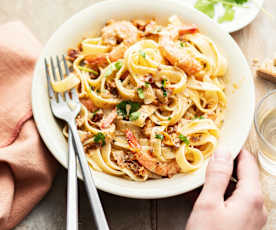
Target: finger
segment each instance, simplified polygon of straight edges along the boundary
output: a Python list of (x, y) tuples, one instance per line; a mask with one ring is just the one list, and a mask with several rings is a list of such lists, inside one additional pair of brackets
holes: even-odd
[[(242, 186), (247, 189), (260, 189), (259, 176), (259, 170), (255, 157), (250, 153), (246, 150), (242, 150), (239, 156), (238, 161), (238, 169), (237, 173), (239, 181), (239, 186)], [(252, 187), (247, 187), (250, 186)]]
[(210, 161), (207, 168), (205, 184), (202, 191), (200, 195), (200, 198), (205, 200), (207, 199), (218, 202), (224, 201), (224, 194), (229, 183), (230, 178), (233, 170), (233, 160), (231, 154), (225, 151), (216, 151), (214, 155)]
[(259, 171), (257, 163), (255, 157), (250, 153), (246, 150), (242, 150), (238, 158), (238, 166), (237, 170), (238, 182), (236, 190), (233, 194), (229, 199), (231, 200), (236, 199), (244, 199), (252, 197), (257, 197), (262, 195), (260, 182), (259, 179)]

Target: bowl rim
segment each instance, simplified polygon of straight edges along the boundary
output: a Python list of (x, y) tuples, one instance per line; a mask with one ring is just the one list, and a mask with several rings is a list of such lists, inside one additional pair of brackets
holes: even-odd
[[(122, 3), (126, 0), (106, 0), (90, 5), (90, 6), (79, 11), (72, 16), (68, 19), (61, 25), (58, 28), (52, 35), (45, 45), (37, 62), (35, 67), (33, 79), (32, 83), (32, 107), (34, 119), (38, 130), (45, 144), (51, 153), (55, 158), (63, 167), (67, 168), (67, 164), (62, 158), (59, 154), (54, 154), (57, 150), (55, 146), (48, 140), (49, 134), (44, 133), (44, 124), (40, 120), (38, 114), (38, 107), (37, 102), (34, 98), (36, 94), (36, 85), (34, 84), (36, 79), (36, 73), (38, 73), (40, 67), (43, 60), (45, 51), (49, 43), (54, 40), (59, 30), (67, 25), (69, 25), (73, 22), (75, 18), (82, 14), (86, 12), (93, 11), (93, 8), (98, 7), (104, 7), (110, 4), (118, 3)], [(99, 184), (95, 183), (97, 188), (103, 191), (116, 195), (130, 198), (147, 199), (156, 199), (169, 197), (178, 195), (184, 193), (188, 192), (204, 184), (205, 179), (204, 177), (197, 181), (193, 182), (193, 186), (188, 189), (179, 189), (175, 191), (157, 192), (159, 190), (156, 189), (157, 194), (143, 192), (142, 194), (141, 191), (135, 192), (133, 190), (123, 189), (119, 185), (112, 184), (112, 188), (109, 187), (110, 183), (107, 183), (104, 181)], [(241, 50), (232, 37), (207, 16), (195, 10), (194, 8), (187, 4), (178, 0), (159, 0), (158, 3), (166, 4), (167, 3), (175, 3), (180, 7), (185, 8), (188, 10), (194, 11), (193, 13), (206, 20), (210, 26), (214, 26), (218, 31), (219, 33), (223, 34), (226, 38), (231, 40), (233, 45), (238, 49), (244, 64), (246, 64), (251, 76), (252, 75), (248, 64)], [(244, 130), (244, 135), (242, 135), (240, 143), (244, 144), (250, 131), (254, 115), (255, 99), (255, 94), (253, 82), (252, 78), (250, 78), (250, 92), (252, 97), (251, 99), (250, 116), (247, 122), (247, 130)], [(140, 2), (148, 2), (148, 0), (133, 0), (130, 2), (137, 4)], [(234, 153), (234, 157), (238, 156), (239, 151), (237, 147), (237, 151)], [(82, 180), (82, 176), (78, 170), (78, 177)], [(156, 5), (155, 1), (153, 1), (152, 5)], [(99, 172), (94, 172), (92, 174), (96, 174)], [(207, 164), (208, 160), (204, 163)], [(240, 149), (243, 146), (239, 146)]]

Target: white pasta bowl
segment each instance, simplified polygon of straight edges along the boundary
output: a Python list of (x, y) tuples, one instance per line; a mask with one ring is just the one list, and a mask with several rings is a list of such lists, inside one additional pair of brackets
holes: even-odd
[[(98, 3), (81, 11), (65, 22), (53, 35), (47, 43), (36, 66), (34, 74), (32, 90), (32, 102), (34, 117), (40, 134), (48, 148), (60, 163), (67, 168), (67, 142), (63, 135), (60, 123), (52, 116), (48, 98), (46, 78), (44, 72), (43, 61), (44, 57), (54, 56), (66, 53), (67, 49), (71, 47), (75, 47), (84, 36), (97, 34), (108, 19), (156, 18), (160, 22), (167, 23), (168, 16), (175, 15), (179, 15), (185, 22), (197, 24), (200, 31), (210, 37), (218, 46), (228, 61), (229, 65), (226, 95), (227, 95), (228, 105), (225, 115), (225, 121), (220, 134), (218, 148), (223, 148), (230, 152), (236, 157), (247, 138), (252, 122), (254, 110), (254, 87), (250, 70), (245, 58), (235, 41), (214, 22), (204, 15), (184, 4), (183, 1), (167, 0), (150, 1), (148, 0), (133, 0), (129, 1), (121, 0), (111, 0)], [(208, 162), (206, 161), (201, 169), (189, 174), (180, 174), (168, 179), (163, 179), (149, 180), (145, 182), (136, 182), (98, 172), (93, 172), (93, 176), (98, 189), (114, 194), (126, 197), (147, 199), (168, 197), (187, 192), (201, 186), (204, 182), (206, 166)], [(79, 176), (81, 179), (81, 174), (79, 170)]]

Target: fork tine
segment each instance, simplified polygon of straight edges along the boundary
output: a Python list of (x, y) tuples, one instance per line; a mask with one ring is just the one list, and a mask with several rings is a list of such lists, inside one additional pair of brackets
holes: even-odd
[(75, 102), (79, 102), (79, 99), (75, 88), (74, 87), (71, 91), (72, 97)]
[(52, 73), (54, 80), (57, 81), (57, 76), (56, 75), (55, 68), (54, 64), (53, 59), (54, 58), (50, 57), (50, 61), (51, 65)]
[(66, 75), (69, 75), (69, 69), (64, 55), (62, 55), (64, 65), (65, 69)]
[(58, 70), (60, 77), (61, 80), (64, 79), (64, 78), (61, 67), (59, 58), (60, 57), (56, 56), (57, 66), (58, 66)]
[[(54, 80), (57, 81), (58, 80), (56, 74), (55, 68), (52, 56), (50, 59), (52, 72)], [(58, 101), (61, 102), (63, 99), (61, 93), (57, 93), (58, 97)]]
[(45, 65), (45, 71), (47, 79), (47, 83), (48, 89), (49, 98), (52, 99), (56, 100), (56, 98), (53, 90), (52, 87), (50, 79), (50, 77), (48, 65), (47, 59), (46, 58), (44, 59)]
[[(64, 79), (64, 75), (61, 67), (60, 60), (58, 56), (56, 56), (57, 66), (58, 66), (58, 70), (60, 77), (61, 80)], [(68, 91), (64, 92), (64, 95), (67, 102), (70, 98), (69, 97)]]
[[(69, 70), (67, 64), (65, 60), (64, 55), (62, 55), (64, 67), (65, 69), (65, 73), (67, 77), (69, 74)], [(60, 63), (58, 56), (57, 55), (57, 59), (59, 71), (61, 79), (63, 79), (64, 75), (63, 75)], [(69, 93), (67, 90), (64, 94), (65, 96), (65, 98), (67, 101), (70, 100)]]
[[(79, 98), (78, 100), (78, 96), (75, 88), (74, 87), (71, 91), (71, 94), (74, 101), (78, 102)], [(63, 61), (65, 69), (66, 75), (69, 75), (69, 69), (64, 55), (61, 57), (63, 57)]]

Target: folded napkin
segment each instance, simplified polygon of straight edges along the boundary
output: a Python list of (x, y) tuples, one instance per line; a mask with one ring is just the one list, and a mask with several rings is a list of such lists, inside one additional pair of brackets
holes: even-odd
[(18, 223), (29, 213), (34, 206), (46, 193), (49, 189), (56, 171), (57, 163), (46, 149), (41, 140), (32, 117), (31, 104), (31, 84), (34, 65), (41, 48), (40, 44), (22, 23), (18, 22), (13, 22), (0, 26), (0, 230), (12, 229)]

